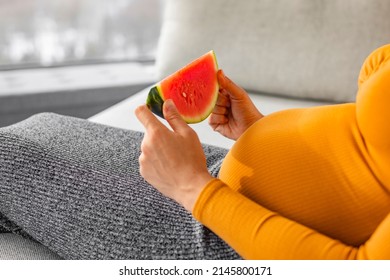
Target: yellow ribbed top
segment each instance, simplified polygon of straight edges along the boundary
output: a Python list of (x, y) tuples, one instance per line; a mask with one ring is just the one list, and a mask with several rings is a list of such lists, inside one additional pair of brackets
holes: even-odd
[(359, 91), (355, 103), (342, 104), (281, 111), (264, 117), (249, 128), (239, 139), (225, 158), (219, 178), (209, 182), (199, 197), (193, 211), (194, 216), (226, 241), (244, 258), (261, 259), (390, 259), (390, 72), (390, 44), (373, 52), (367, 59), (362, 68), (359, 79)]

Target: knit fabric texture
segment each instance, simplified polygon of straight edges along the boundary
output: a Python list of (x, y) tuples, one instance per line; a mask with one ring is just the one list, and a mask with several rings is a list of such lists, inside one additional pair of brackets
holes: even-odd
[[(138, 161), (143, 134), (139, 132), (124, 130), (101, 125), (80, 119), (43, 112), (17, 124), (0, 129), (0, 232), (14, 232), (33, 239), (42, 244), (64, 259), (240, 259), (239, 255), (217, 236), (194, 219), (190, 213), (174, 201), (163, 196), (140, 176)], [(203, 145), (209, 170), (213, 176), (217, 176), (221, 162), (227, 151), (217, 147)]]

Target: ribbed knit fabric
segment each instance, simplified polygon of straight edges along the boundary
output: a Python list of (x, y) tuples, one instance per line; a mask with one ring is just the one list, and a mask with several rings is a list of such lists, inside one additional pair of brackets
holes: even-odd
[(194, 208), (194, 216), (220, 236), (245, 258), (270, 259), (390, 259), (390, 96), (390, 44), (373, 52), (362, 67), (356, 103), (351, 103), (280, 111), (264, 117), (250, 127), (238, 140), (226, 156), (219, 174), (219, 180), (211, 181), (200, 195)]
[[(113, 128), (70, 117), (44, 113), (32, 117), (18, 124), (0, 129), (0, 214), (0, 228), (28, 235), (65, 259), (238, 259), (239, 255), (214, 234), (192, 218), (191, 214), (175, 202), (165, 197), (144, 181), (139, 172), (138, 159), (140, 152), (140, 143), (143, 137), (142, 133)], [(204, 145), (210, 171), (215, 176), (226, 153), (224, 149)]]

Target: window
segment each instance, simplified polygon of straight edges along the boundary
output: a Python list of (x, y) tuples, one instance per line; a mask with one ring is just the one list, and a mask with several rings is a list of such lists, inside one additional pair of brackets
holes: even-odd
[(161, 25), (164, 0), (0, 0), (0, 127), (15, 123), (39, 112), (52, 112), (84, 118), (88, 118), (145, 88), (153, 82), (155, 72), (154, 61)]
[(163, 5), (163, 0), (27, 0), (0, 0), (0, 70), (57, 65), (82, 64), (95, 62), (132, 61), (149, 61), (154, 60), (161, 22)]

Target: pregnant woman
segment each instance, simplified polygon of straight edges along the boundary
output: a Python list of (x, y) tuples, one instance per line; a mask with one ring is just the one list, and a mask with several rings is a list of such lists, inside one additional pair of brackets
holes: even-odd
[(308, 259), (390, 259), (390, 109), (390, 44), (373, 52), (363, 65), (359, 79), (359, 89), (355, 103), (286, 110), (264, 116), (256, 109), (245, 91), (236, 85), (219, 70), (218, 79), (221, 87), (217, 105), (209, 119), (211, 127), (225, 136), (237, 140), (230, 151), (200, 144), (196, 134), (179, 116), (173, 103), (169, 100), (164, 103), (164, 115), (173, 130), (166, 129), (144, 105), (138, 108), (135, 113), (146, 129), (146, 134), (112, 128), (73, 118), (49, 114), (40, 114), (18, 124), (0, 129), (0, 230), (14, 232), (37, 241), (63, 258), (74, 259)]

